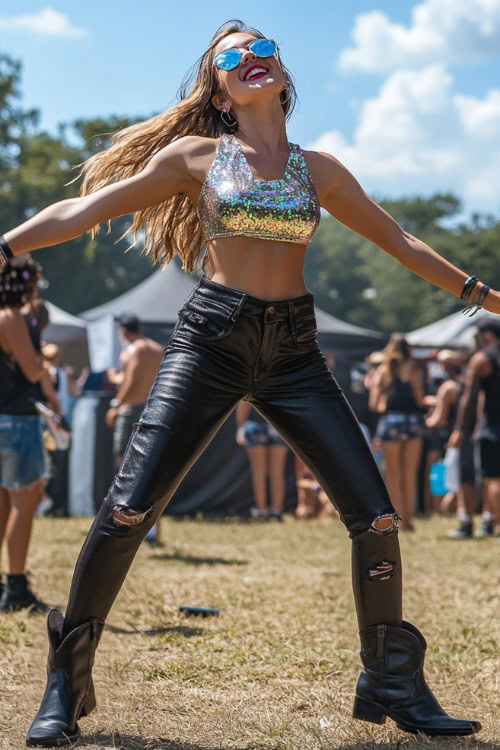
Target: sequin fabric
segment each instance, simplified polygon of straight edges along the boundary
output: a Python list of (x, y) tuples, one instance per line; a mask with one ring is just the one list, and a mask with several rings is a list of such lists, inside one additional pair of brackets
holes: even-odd
[(218, 237), (241, 235), (263, 239), (308, 244), (311, 240), (320, 220), (320, 208), (313, 182), (299, 145), (289, 143), (290, 154), (282, 179), (264, 182), (255, 178), (239, 142), (232, 134), (222, 134), (214, 160), (202, 187), (198, 205), (198, 212), (205, 242)]

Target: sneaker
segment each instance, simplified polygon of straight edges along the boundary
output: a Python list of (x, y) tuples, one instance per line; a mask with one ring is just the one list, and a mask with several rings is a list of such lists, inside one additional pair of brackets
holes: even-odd
[(283, 515), (282, 511), (271, 509), (268, 516), (270, 522), (283, 522)]
[(480, 527), (475, 534), (476, 538), (488, 538), (494, 536), (494, 523), (493, 519), (482, 518), (481, 521)]
[(255, 520), (267, 520), (269, 516), (268, 511), (267, 509), (261, 509), (256, 507), (252, 507), (250, 511), (251, 518)]
[(26, 609), (33, 613), (44, 613), (49, 611), (49, 606), (44, 602), (36, 597), (34, 593), (30, 590), (27, 578), (23, 573), (18, 575), (7, 575), (7, 583), (4, 587), (0, 600), (0, 612), (5, 613)]
[(448, 532), (447, 537), (451, 539), (468, 539), (473, 537), (473, 526), (471, 521), (461, 521), (458, 529), (455, 529)]

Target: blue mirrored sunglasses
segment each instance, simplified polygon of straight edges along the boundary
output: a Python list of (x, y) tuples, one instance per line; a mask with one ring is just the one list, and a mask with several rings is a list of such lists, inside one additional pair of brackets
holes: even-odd
[[(214, 60), (214, 64), (220, 69), (228, 71), (237, 67), (241, 62), (242, 58), (242, 54), (240, 50), (236, 48), (231, 48), (218, 54)], [(264, 39), (257, 39), (249, 44), (248, 49), (258, 57), (269, 57), (274, 55), (277, 50), (277, 44), (274, 40)]]

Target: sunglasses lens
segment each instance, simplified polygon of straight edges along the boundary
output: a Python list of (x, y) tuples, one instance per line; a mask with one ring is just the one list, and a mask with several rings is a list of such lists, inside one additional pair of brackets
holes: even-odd
[(228, 71), (233, 69), (238, 66), (241, 60), (241, 56), (240, 52), (236, 49), (230, 49), (220, 53), (220, 54), (216, 56), (214, 61), (216, 66), (220, 69)]
[(273, 40), (263, 39), (258, 39), (253, 42), (249, 45), (249, 49), (257, 56), (262, 57), (268, 57), (274, 55), (276, 51), (276, 44)]

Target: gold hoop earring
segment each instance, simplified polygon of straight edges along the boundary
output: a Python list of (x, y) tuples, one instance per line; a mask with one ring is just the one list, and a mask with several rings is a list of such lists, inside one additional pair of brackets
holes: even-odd
[(237, 126), (237, 121), (228, 109), (223, 109), (220, 114), (222, 122), (229, 128), (233, 128)]

